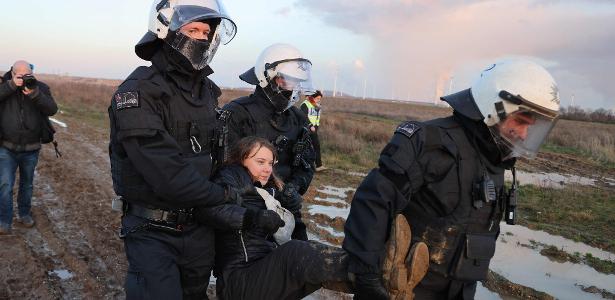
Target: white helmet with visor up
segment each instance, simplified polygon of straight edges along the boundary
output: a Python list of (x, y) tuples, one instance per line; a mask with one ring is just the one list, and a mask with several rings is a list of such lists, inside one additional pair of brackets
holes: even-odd
[[(187, 58), (195, 69), (199, 70), (210, 63), (220, 44), (227, 44), (234, 38), (237, 29), (220, 0), (154, 0), (150, 12), (148, 32), (136, 46), (136, 52), (141, 58), (148, 59), (152, 53), (151, 44), (155, 43), (157, 39), (164, 41)], [(178, 33), (182, 26), (198, 21), (209, 24), (212, 29), (207, 40), (195, 40)]]
[(540, 147), (555, 124), (559, 113), (560, 103), (558, 89), (555, 81), (548, 71), (541, 66), (531, 61), (518, 59), (511, 59), (498, 62), (482, 72), (480, 78), (471, 86), (471, 93), (478, 108), (483, 115), (485, 124), (489, 127), (496, 142), (504, 152), (504, 159), (522, 156), (528, 158), (534, 158)]
[(284, 111), (300, 100), (302, 95), (314, 93), (311, 74), (312, 63), (302, 55), (300, 51), (292, 45), (284, 44), (275, 44), (264, 49), (257, 59), (254, 67), (240, 76), (241, 79), (253, 85), (258, 85), (267, 91), (269, 91), (268, 96), (278, 111)]

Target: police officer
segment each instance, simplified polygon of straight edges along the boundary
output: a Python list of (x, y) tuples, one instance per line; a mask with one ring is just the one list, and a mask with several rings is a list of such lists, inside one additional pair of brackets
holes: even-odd
[(307, 127), (308, 121), (306, 117), (297, 107), (293, 106), (300, 98), (302, 93), (313, 92), (311, 81), (311, 62), (303, 57), (299, 50), (289, 44), (275, 44), (266, 48), (257, 59), (254, 67), (239, 76), (241, 80), (256, 86), (255, 90), (251, 95), (233, 100), (224, 107), (227, 115), (228, 137), (228, 146), (231, 146), (244, 136), (258, 136), (266, 139), (276, 146), (279, 157), (274, 170), (284, 183), (281, 199), (282, 205), (294, 214), (296, 222), (293, 239), (307, 240), (306, 228), (301, 218), (301, 195), (306, 192), (313, 177), (314, 171), (314, 154)]
[(212, 170), (212, 155), (217, 116), (217, 100), (222, 91), (207, 77), (213, 72), (209, 65), (219, 45), (230, 42), (237, 28), (218, 0), (155, 0), (152, 6), (149, 30), (134, 49), (139, 57), (152, 63), (150, 67), (139, 67), (121, 84), (111, 100), (109, 111), (111, 129), (110, 140), (110, 157), (114, 190), (123, 200), (122, 235), (129, 264), (125, 285), (127, 299), (205, 299), (214, 256), (214, 234), (212, 228), (196, 225), (194, 212), (196, 208), (222, 204), (233, 200), (235, 192), (213, 183), (208, 179)]
[(310, 137), (314, 149), (315, 155), (315, 163), (316, 171), (322, 171), (326, 169), (322, 164), (321, 154), (320, 149), (320, 143), (319, 139), (318, 132), (320, 126), (321, 114), (321, 103), (323, 95), (321, 91), (317, 90), (314, 94), (308, 95), (301, 105), (300, 108), (302, 112), (306, 115), (309, 121)]
[(504, 185), (504, 170), (511, 169), (514, 174), (515, 157), (523, 156), (532, 159), (554, 125), (559, 112), (559, 98), (556, 84), (550, 74), (541, 66), (525, 60), (504, 60), (485, 70), (471, 88), (442, 98), (453, 107), (453, 116), (424, 122), (405, 122), (397, 128), (391, 140), (381, 153), (378, 168), (371, 171), (356, 192), (346, 224), (343, 246), (351, 255), (349, 269), (364, 286), (356, 292), (357, 298), (388, 299), (377, 270), (383, 259), (387, 230), (396, 214), (401, 213), (406, 217), (412, 228), (411, 244), (425, 242), (429, 249), (429, 271), (414, 290), (417, 299), (473, 299), (477, 281), (486, 279), (490, 260), (494, 254), (500, 219), (505, 215), (506, 222), (514, 225), (516, 198), (516, 181), (509, 188)]

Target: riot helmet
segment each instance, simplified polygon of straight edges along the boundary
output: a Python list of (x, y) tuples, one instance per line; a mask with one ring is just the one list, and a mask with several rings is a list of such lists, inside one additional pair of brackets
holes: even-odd
[(494, 64), (482, 72), (479, 78), (475, 81), (470, 90), (475, 106), (480, 112), (483, 121), (489, 129), (495, 142), (501, 151), (504, 160), (515, 157), (521, 157), (531, 158), (535, 157), (540, 147), (555, 124), (559, 113), (560, 102), (558, 88), (553, 78), (545, 68), (531, 61), (518, 59), (508, 59)]
[(301, 99), (302, 95), (314, 92), (311, 76), (312, 63), (304, 57), (300, 51), (292, 45), (284, 44), (275, 44), (264, 49), (257, 59), (253, 68), (240, 75), (240, 79), (250, 84), (260, 86), (265, 92), (269, 100), (278, 112), (283, 112), (292, 106)]
[[(211, 62), (220, 44), (228, 44), (236, 34), (236, 26), (229, 16), (220, 0), (154, 0), (150, 12), (148, 31), (135, 47), (135, 51), (141, 59), (149, 60), (162, 42), (166, 43), (187, 59), (195, 70), (201, 70)], [(195, 39), (181, 32), (181, 28), (192, 22), (202, 22), (208, 24), (211, 30), (206, 39)]]

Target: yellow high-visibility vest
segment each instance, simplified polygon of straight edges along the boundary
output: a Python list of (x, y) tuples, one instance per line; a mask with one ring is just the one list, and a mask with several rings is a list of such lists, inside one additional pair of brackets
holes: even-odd
[(308, 110), (308, 114), (307, 115), (309, 120), (311, 124), (315, 126), (319, 126), (320, 120), (320, 109), (318, 109), (308, 100), (306, 100), (302, 103), (307, 106)]

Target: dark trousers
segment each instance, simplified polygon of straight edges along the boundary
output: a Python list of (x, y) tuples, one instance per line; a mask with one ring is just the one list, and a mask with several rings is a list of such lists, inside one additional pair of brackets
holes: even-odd
[(320, 143), (318, 135), (318, 127), (316, 127), (316, 131), (312, 132), (310, 132), (310, 138), (312, 142), (314, 148), (315, 156), (315, 163), (316, 167), (318, 167), (322, 166), (321, 154)]
[(30, 216), (31, 212), (31, 201), (33, 190), (33, 185), (34, 171), (38, 161), (39, 150), (24, 152), (15, 152), (0, 146), (0, 222), (3, 226), (10, 227), (12, 223), (13, 213), (13, 187), (16, 177), (17, 168), (19, 168), (19, 174), (20, 178), (18, 198), (17, 197), (18, 213), (20, 217)]
[(126, 299), (207, 299), (206, 293), (214, 260), (214, 234), (213, 229), (199, 225), (186, 225), (183, 234), (168, 233), (156, 230), (138, 230), (134, 232), (129, 232), (147, 221), (135, 216), (127, 215), (122, 218), (122, 231), (126, 236), (123, 241), (129, 265), (125, 283)]
[(218, 297), (225, 300), (244, 299), (301, 299), (324, 286), (329, 288), (340, 287), (336, 290), (347, 290), (350, 286), (347, 269), (348, 265), (348, 256), (342, 249), (329, 246), (313, 241), (308, 242), (296, 240), (291, 240), (273, 251), (263, 258), (247, 267), (224, 272), (222, 278), (217, 279)]
[(475, 282), (465, 282), (447, 279), (442, 276), (432, 272), (429, 272), (414, 290), (415, 295), (415, 299), (440, 300), (438, 299), (449, 300), (469, 300), (473, 299), (476, 291), (477, 283)]

